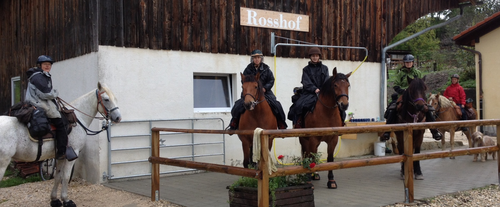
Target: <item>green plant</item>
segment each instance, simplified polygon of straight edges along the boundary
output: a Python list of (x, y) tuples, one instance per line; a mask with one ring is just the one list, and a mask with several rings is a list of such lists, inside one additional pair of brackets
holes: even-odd
[[(291, 186), (295, 186), (304, 184), (310, 182), (311, 176), (307, 172), (302, 174), (290, 175), (277, 177), (273, 177), (269, 179), (269, 189), (271, 197), (273, 202), (272, 207), (276, 199), (275, 193), (276, 189)], [(305, 158), (293, 156), (287, 156), (287, 160), (291, 160), (292, 164), (297, 166), (301, 166), (305, 168), (310, 169), (314, 168), (317, 164), (321, 163), (321, 153), (311, 153), (311, 156)], [(257, 188), (258, 184), (258, 180), (254, 178), (245, 177), (241, 177), (230, 186), (229, 187), (229, 191), (233, 194), (236, 187), (244, 187)], [(277, 157), (284, 163), (285, 156), (281, 155)], [(282, 167), (282, 165), (277, 165), (277, 167)]]

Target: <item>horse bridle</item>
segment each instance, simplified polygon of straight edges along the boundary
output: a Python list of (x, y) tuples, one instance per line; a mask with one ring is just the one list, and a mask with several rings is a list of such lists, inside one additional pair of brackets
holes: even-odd
[[(115, 107), (110, 110), (105, 106), (102, 100), (102, 94), (106, 92), (105, 91), (101, 92), (98, 91), (98, 89), (96, 89), (96, 94), (98, 102), (97, 105), (97, 110), (107, 121), (109, 118), (109, 114), (118, 109), (119, 109), (119, 107)], [(98, 109), (99, 105), (104, 109), (104, 114)]]
[[(335, 105), (333, 106), (328, 106), (323, 103), (319, 97), (319, 93), (317, 94), (316, 94), (318, 98), (318, 101), (325, 107), (330, 109), (334, 109), (334, 108), (338, 107), (338, 103), (339, 99), (345, 96), (348, 100), (349, 98), (350, 97), (346, 94), (341, 94), (337, 96), (335, 93), (335, 97), (336, 95), (335, 100)], [(334, 83), (335, 83), (335, 81), (331, 82)], [(320, 92), (321, 94), (321, 91)]]
[[(249, 93), (246, 93), (244, 96), (244, 97), (248, 95), (249, 96), (251, 96), (254, 100), (252, 103), (251, 101), (252, 107), (256, 107), (259, 103), (263, 102), (265, 99), (260, 101), (258, 101), (258, 97), (259, 99), (260, 97), (259, 95), (257, 98), (253, 95)], [(256, 93), (259, 94), (259, 92)]]

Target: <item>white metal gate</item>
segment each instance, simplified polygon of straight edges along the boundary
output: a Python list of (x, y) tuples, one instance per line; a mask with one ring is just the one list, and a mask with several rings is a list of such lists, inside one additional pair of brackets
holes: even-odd
[[(111, 142), (108, 143), (108, 171), (103, 173), (103, 180), (107, 180), (142, 177), (151, 175), (151, 164), (147, 161), (151, 153), (151, 127), (158, 127), (194, 129), (224, 129), (224, 121), (219, 118), (206, 118), (202, 119), (185, 119), (163, 120), (131, 121), (124, 121), (109, 128), (110, 138)], [(161, 143), (160, 152), (163, 157), (186, 160), (206, 162), (218, 164), (225, 164), (225, 138), (224, 134), (210, 134), (170, 133), (162, 133), (160, 136)], [(178, 173), (196, 171), (193, 169), (169, 166), (162, 166), (160, 170), (160, 174)]]

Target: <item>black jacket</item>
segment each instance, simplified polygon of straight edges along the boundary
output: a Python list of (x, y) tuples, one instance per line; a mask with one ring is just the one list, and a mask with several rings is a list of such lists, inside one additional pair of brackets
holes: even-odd
[(303, 92), (306, 93), (314, 94), (316, 89), (320, 89), (323, 84), (329, 77), (328, 70), (327, 66), (324, 65), (320, 62), (316, 64), (309, 62), (307, 66), (303, 68), (302, 79), (301, 83), (303, 84)]
[[(50, 74), (44, 74), (42, 69), (38, 67), (33, 67), (35, 68), (30, 68), (26, 73), (28, 78), (30, 78), (30, 83), (36, 86), (37, 89), (44, 93), (49, 93), (52, 89), (52, 83), (51, 79)], [(38, 74), (37, 74), (32, 77), (30, 76), (37, 72), (42, 72)]]
[(274, 93), (271, 90), (274, 85), (274, 83), (275, 79), (273, 74), (268, 65), (264, 63), (261, 63), (257, 70), (253, 63), (249, 63), (243, 72), (243, 75), (256, 75), (258, 70), (260, 73), (260, 79), (261, 83), (266, 90), (265, 94), (267, 98), (271, 98), (275, 99)]

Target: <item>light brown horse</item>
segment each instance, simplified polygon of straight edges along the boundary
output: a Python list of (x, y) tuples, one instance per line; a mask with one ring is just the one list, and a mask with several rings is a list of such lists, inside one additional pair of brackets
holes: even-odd
[[(437, 94), (430, 94), (428, 99), (428, 103), (433, 106), (438, 117), (435, 121), (456, 121), (461, 120), (461, 116), (460, 116), (455, 109), (456, 104), (448, 99), (444, 96)], [(449, 150), (454, 150), (454, 144), (453, 146), (454, 140), (455, 130), (460, 130), (460, 128), (456, 129), (452, 128), (441, 128), (437, 129), (444, 134), (444, 132), (450, 132), (450, 143), (451, 149)], [(469, 147), (473, 146), (472, 145), (471, 134), (476, 131), (475, 127), (468, 127), (468, 131), (464, 131), (469, 143)], [(445, 141), (444, 136), (441, 140), (442, 144), (442, 150), (445, 151)], [(449, 158), (454, 159), (454, 156)]]
[[(333, 71), (333, 75), (324, 83), (320, 89), (319, 95), (313, 112), (306, 114), (304, 121), (305, 128), (334, 127), (340, 127), (344, 124), (341, 119), (340, 109), (345, 111), (348, 107), (349, 103), (349, 90), (350, 84), (348, 80), (351, 73), (346, 74), (338, 73), (336, 67)], [(333, 135), (331, 136), (321, 136), (299, 137), (299, 140), (302, 147), (302, 151), (305, 156), (311, 156), (311, 153), (317, 153), (318, 147), (322, 141), (326, 142), (328, 146), (327, 150), (328, 154), (327, 158), (327, 162), (334, 162), (334, 151), (338, 142), (338, 135)], [(337, 187), (332, 170), (329, 170), (327, 186), (331, 189), (336, 189)]]
[[(263, 86), (260, 82), (260, 72), (255, 75), (244, 75), (240, 72), (242, 84), (242, 93), (244, 101), (245, 112), (241, 115), (239, 125), (239, 130), (254, 130), (259, 127), (263, 129), (277, 129), (277, 122), (276, 118), (273, 114), (270, 106), (264, 96)], [(253, 144), (253, 135), (238, 135), (239, 139), (241, 140), (244, 154), (243, 166), (246, 168), (252, 163), (251, 156)], [(272, 147), (273, 139), (269, 139), (269, 151)]]

